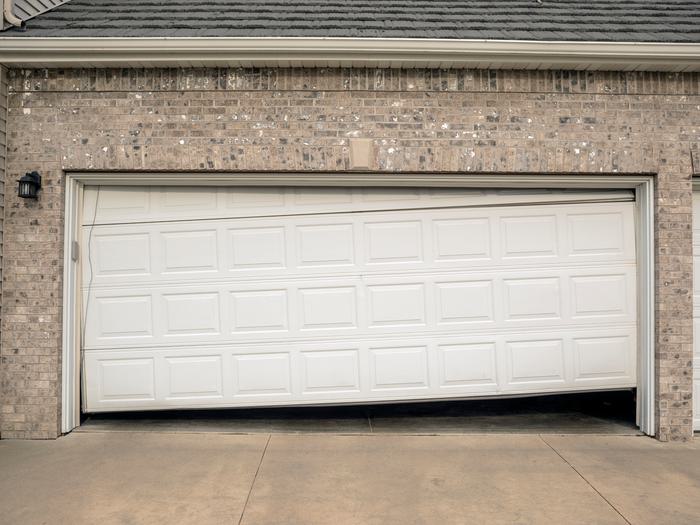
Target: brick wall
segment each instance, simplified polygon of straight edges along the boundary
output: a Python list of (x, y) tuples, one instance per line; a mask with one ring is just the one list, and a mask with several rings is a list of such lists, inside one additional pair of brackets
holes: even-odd
[[(1, 270), (2, 262), (3, 223), (4, 211), (4, 195), (7, 142), (7, 135), (6, 131), (8, 86), (7, 69), (0, 65), (0, 320), (1, 318), (1, 284), (2, 274)], [(0, 403), (0, 421), (2, 421), (3, 413), (7, 414), (5, 417), (13, 418), (14, 408), (9, 406), (5, 407)], [(2, 399), (3, 391), (2, 384), (2, 369), (3, 365), (1, 348), (0, 350), (0, 399)], [(2, 437), (2, 425), (0, 425), (0, 440)]]
[(393, 70), (349, 69), (221, 69), (197, 70), (158, 69), (42, 70), (10, 71), (8, 175), (11, 180), (28, 170), (39, 169), (45, 186), (38, 202), (20, 202), (11, 191), (6, 197), (0, 428), (4, 437), (51, 438), (59, 433), (63, 175), (66, 170), (254, 170), (343, 171), (349, 167), (349, 138), (357, 137), (374, 139), (374, 171), (517, 173), (658, 173), (656, 200), (657, 381), (659, 438), (677, 441), (691, 437), (692, 334), (691, 151), (700, 141), (700, 75), (659, 73)]

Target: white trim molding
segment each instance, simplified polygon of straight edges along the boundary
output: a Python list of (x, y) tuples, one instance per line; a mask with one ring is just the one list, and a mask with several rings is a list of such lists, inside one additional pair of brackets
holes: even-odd
[(82, 193), (84, 185), (160, 185), (259, 186), (263, 185), (298, 186), (455, 187), (469, 188), (610, 189), (634, 189), (638, 216), (637, 243), (639, 335), (638, 368), (637, 423), (641, 431), (649, 435), (655, 435), (655, 336), (654, 225), (653, 176), (593, 175), (546, 175), (430, 174), (308, 173), (192, 173), (138, 172), (71, 172), (66, 174), (63, 317), (62, 380), (62, 433), (69, 432), (80, 424), (80, 341), (81, 330), (80, 257), (76, 256), (78, 250), (80, 215), (82, 211)]
[(63, 283), (62, 351), (61, 408), (61, 426), (63, 434), (80, 425), (80, 390), (81, 321), (80, 316), (81, 306), (79, 253), (77, 251), (82, 209), (82, 182), (74, 177), (67, 177), (65, 189), (64, 254)]
[(390, 67), (473, 68), (586, 69), (609, 70), (700, 71), (700, 43), (674, 43), (539, 41), (385, 38), (281, 38), (271, 37), (249, 38), (169, 38), (165, 37), (137, 38), (115, 38), (101, 37), (89, 38), (2, 36), (0, 40), (0, 63), (13, 67), (97, 67), (196, 66), (345, 67), (355, 66)]

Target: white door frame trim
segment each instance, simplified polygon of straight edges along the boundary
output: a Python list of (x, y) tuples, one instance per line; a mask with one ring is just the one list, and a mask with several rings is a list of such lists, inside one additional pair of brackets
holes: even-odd
[[(700, 175), (694, 175), (692, 179), (692, 192), (700, 192)], [(692, 367), (694, 375), (693, 380), (698, 379), (697, 371), (696, 367), (700, 367), (700, 363), (695, 362), (698, 360), (695, 357), (695, 347), (693, 349), (693, 363)], [(700, 426), (694, 418), (693, 426), (693, 430), (696, 432), (700, 431)], [(694, 397), (692, 401), (693, 408), (694, 406), (695, 408), (700, 401)], [(700, 307), (700, 305), (694, 304), (693, 309)], [(695, 221), (695, 216), (694, 218), (692, 213), (691, 216), (692, 220)], [(695, 409), (693, 409), (693, 413), (695, 414)], [(693, 312), (693, 316), (695, 316), (695, 312)]]
[(207, 173), (185, 172), (180, 173), (158, 172), (68, 172), (65, 178), (64, 277), (63, 309), (61, 431), (66, 434), (80, 425), (80, 338), (81, 328), (80, 259), (78, 247), (83, 188), (86, 185), (153, 185), (266, 186), (355, 186), (424, 187), (588, 189), (632, 189), (636, 193), (639, 340), (637, 422), (641, 431), (648, 435), (655, 435), (655, 332), (654, 239), (654, 177), (650, 175), (556, 175), (443, 174), (325, 173)]

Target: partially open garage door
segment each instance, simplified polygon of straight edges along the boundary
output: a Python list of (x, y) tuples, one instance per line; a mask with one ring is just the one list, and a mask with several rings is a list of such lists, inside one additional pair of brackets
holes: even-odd
[(515, 192), (410, 189), (222, 188), (159, 188), (87, 187), (82, 231), (83, 347), (84, 410), (91, 412), (172, 408), (358, 403), (636, 387), (636, 281), (634, 204), (629, 193)]

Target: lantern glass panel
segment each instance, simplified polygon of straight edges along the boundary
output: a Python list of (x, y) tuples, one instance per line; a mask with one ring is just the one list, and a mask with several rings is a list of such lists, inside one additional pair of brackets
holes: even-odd
[(34, 196), (35, 194), (32, 182), (20, 182), (19, 191), (19, 196), (23, 198), (29, 198)]

